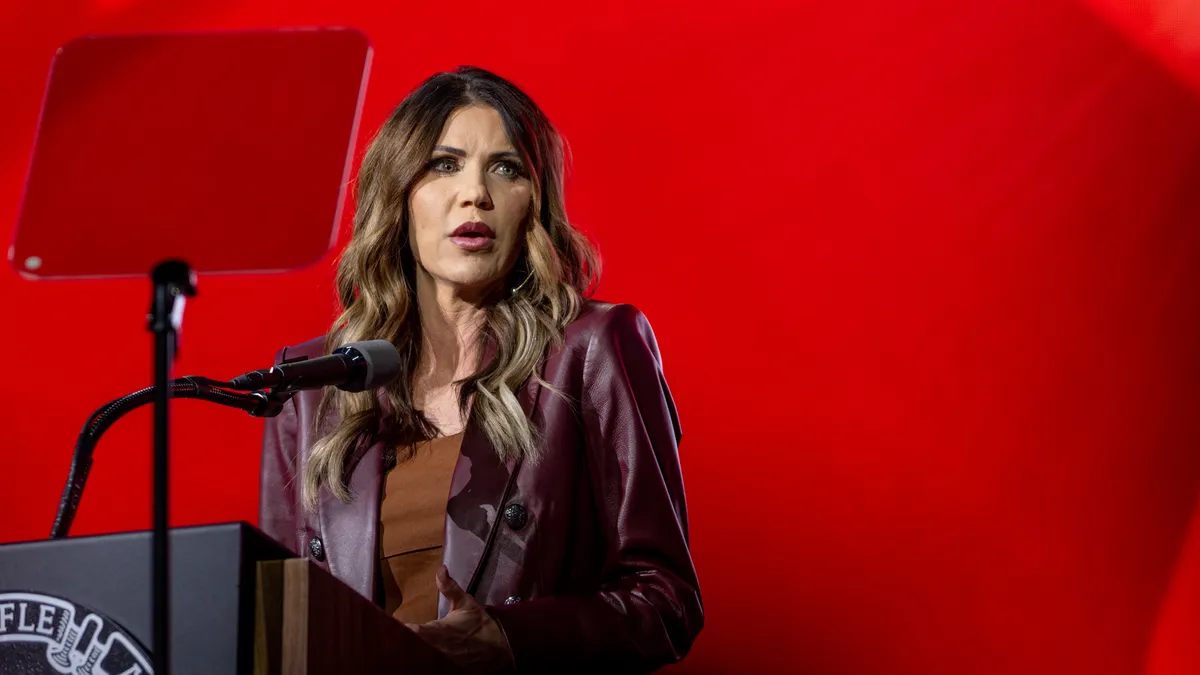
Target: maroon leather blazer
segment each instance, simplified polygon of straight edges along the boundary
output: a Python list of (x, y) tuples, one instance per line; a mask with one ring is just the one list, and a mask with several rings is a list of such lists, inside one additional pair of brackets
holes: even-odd
[[(468, 420), (446, 507), (443, 559), (452, 577), (490, 611), (508, 638), (519, 672), (646, 672), (683, 658), (703, 625), (702, 600), (690, 552), (684, 488), (678, 456), (681, 432), (674, 403), (664, 378), (657, 343), (647, 319), (633, 306), (588, 302), (580, 317), (568, 327), (562, 347), (552, 348), (541, 365), (541, 376), (570, 400), (545, 389), (531, 377), (517, 393), (523, 407), (545, 436), (541, 461), (501, 463), (475, 418)], [(299, 507), (299, 482), (314, 436), (314, 419), (320, 391), (298, 393), (264, 429), (259, 527), (300, 555), (305, 555), (364, 596), (374, 599), (378, 556), (377, 534), (383, 443), (370, 438), (350, 460), (352, 502), (343, 503), (323, 491), (318, 513), (309, 515)], [(282, 350), (278, 359), (324, 354), (321, 338)], [(448, 605), (442, 597), (438, 614), (444, 617)]]

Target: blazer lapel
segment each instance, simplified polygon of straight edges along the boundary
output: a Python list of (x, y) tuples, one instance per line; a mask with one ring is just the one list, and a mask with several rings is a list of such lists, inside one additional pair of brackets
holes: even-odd
[[(454, 470), (447, 506), (442, 557), (451, 577), (470, 594), (476, 593), (489, 551), (497, 532), (505, 502), (512, 491), (520, 465), (520, 460), (500, 461), (494, 447), (473, 413), (465, 429), (459, 457)], [(535, 378), (529, 377), (518, 393), (518, 398), (527, 418), (531, 418), (541, 387)], [(439, 595), (439, 619), (449, 611), (449, 602)]]
[(342, 502), (325, 490), (321, 493), (319, 516), (329, 572), (368, 599), (374, 601), (374, 588), (379, 555), (378, 550), (378, 529), (384, 442), (375, 439), (386, 436), (378, 435), (359, 444), (347, 467), (351, 477), (349, 486), (352, 498), (348, 504)]

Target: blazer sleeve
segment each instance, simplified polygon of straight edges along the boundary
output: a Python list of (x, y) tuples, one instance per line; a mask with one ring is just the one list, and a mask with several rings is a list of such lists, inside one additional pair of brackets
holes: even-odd
[[(286, 548), (298, 554), (299, 531), (303, 528), (298, 518), (297, 451), (298, 442), (296, 405), (293, 397), (286, 402), (277, 416), (267, 418), (263, 434), (260, 471), (259, 528)], [(285, 347), (276, 355), (275, 364), (282, 362), (287, 351)]]
[(603, 583), (596, 594), (584, 597), (553, 597), (488, 608), (508, 638), (518, 672), (648, 672), (683, 659), (703, 625), (702, 597), (690, 552), (684, 489), (678, 453), (681, 435), (676, 409), (665, 380), (655, 337), (646, 318), (630, 304), (611, 307), (591, 338), (583, 368), (583, 389), (580, 409), (586, 440), (591, 485), (605, 540)]

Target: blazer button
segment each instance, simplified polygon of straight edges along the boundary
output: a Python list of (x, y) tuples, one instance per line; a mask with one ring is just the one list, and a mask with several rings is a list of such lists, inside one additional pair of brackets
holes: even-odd
[(322, 563), (325, 559), (325, 554), (323, 542), (319, 537), (314, 536), (309, 543), (309, 548), (310, 556), (315, 560)]
[(518, 596), (510, 596), (504, 600), (504, 605), (511, 605), (519, 603), (522, 599)]
[(507, 506), (503, 515), (506, 523), (514, 530), (519, 530), (524, 527), (527, 522), (528, 516), (526, 509), (520, 504), (513, 503)]

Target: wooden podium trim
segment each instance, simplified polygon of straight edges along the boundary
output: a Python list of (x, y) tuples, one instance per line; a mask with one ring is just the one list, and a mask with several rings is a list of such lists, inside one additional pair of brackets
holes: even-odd
[(452, 662), (378, 607), (305, 558), (258, 562), (257, 575), (255, 643), (255, 675), (330, 675), (350, 673), (461, 675), (461, 671)]
[(257, 562), (256, 567), (254, 668), (254, 675), (281, 675), (282, 665), (282, 648), (284, 601), (284, 573), (283, 560)]

